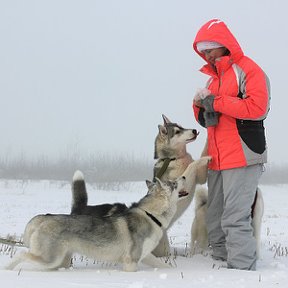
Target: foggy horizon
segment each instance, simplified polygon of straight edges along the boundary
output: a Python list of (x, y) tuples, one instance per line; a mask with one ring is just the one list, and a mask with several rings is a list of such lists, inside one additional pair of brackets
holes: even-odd
[(192, 50), (192, 43), (199, 28), (210, 19), (219, 18), (225, 22), (237, 39), (245, 54), (259, 64), (270, 78), (272, 95), (270, 112), (265, 122), (269, 163), (288, 163), (288, 136), (279, 134), (287, 107), (284, 70), (288, 60), (280, 52), (287, 42), (287, 32), (286, 13), (288, 5), (285, 1), (245, 0), (235, 9), (226, 0), (200, 2), (188, 1), (137, 1), (129, 0), (91, 1), (64, 0), (38, 1), (14, 1), (0, 1), (0, 30), (1, 42), (0, 85), (1, 103), (0, 124), (2, 134), (0, 149), (0, 157), (15, 157), (22, 154), (32, 158), (44, 156), (55, 159), (75, 151), (85, 157), (96, 153), (132, 155), (153, 160), (154, 152), (154, 140), (158, 131), (158, 124), (162, 124), (162, 114), (186, 128), (192, 128), (200, 131), (198, 139), (186, 147), (196, 160), (200, 155), (205, 142), (206, 132), (195, 120), (191, 106), (194, 95), (197, 89), (205, 86), (207, 78), (198, 71), (205, 62)]

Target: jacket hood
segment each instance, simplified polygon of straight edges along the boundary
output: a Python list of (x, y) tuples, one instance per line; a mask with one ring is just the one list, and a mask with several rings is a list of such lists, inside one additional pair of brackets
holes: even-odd
[(199, 52), (197, 48), (197, 43), (204, 41), (212, 41), (217, 42), (221, 44), (229, 50), (231, 54), (231, 58), (234, 63), (238, 59), (244, 55), (244, 54), (238, 42), (234, 36), (228, 28), (224, 22), (218, 19), (212, 19), (202, 26), (198, 32), (193, 43), (193, 49), (207, 62), (205, 58), (203, 53)]

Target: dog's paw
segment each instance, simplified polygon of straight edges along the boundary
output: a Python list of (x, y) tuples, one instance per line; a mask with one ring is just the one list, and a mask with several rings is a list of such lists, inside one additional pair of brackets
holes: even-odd
[(210, 156), (204, 156), (199, 159), (195, 161), (197, 161), (197, 165), (199, 166), (203, 166), (208, 165), (208, 164), (212, 159), (212, 157)]
[(157, 257), (150, 253), (150, 254), (147, 255), (142, 261), (144, 264), (155, 268), (170, 268), (172, 267), (166, 260), (165, 262), (166, 257)]

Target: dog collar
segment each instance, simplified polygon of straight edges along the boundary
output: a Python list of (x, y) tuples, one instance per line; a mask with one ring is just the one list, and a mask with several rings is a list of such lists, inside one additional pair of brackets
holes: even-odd
[(160, 180), (161, 178), (166, 171), (171, 161), (173, 161), (177, 159), (175, 158), (166, 158), (162, 160), (164, 161), (162, 166), (159, 171), (155, 177), (159, 178)]
[(146, 210), (145, 213), (160, 227), (162, 227), (162, 225), (160, 221), (154, 216), (148, 212)]

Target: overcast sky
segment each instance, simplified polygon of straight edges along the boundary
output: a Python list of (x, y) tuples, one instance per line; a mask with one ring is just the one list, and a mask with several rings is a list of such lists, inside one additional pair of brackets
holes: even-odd
[(120, 0), (33, 0), (0, 0), (0, 127), (1, 131), (0, 156), (11, 156), (23, 153), (28, 156), (47, 155), (54, 158), (77, 149), (84, 155), (102, 152), (114, 154), (123, 153), (153, 159), (154, 139), (158, 131), (157, 125), (162, 123), (162, 113), (183, 126), (200, 130), (199, 139), (194, 143), (189, 144), (189, 151), (196, 159), (200, 154), (207, 134), (194, 119), (191, 106), (196, 89), (204, 86), (207, 78), (198, 71), (204, 62), (192, 49), (191, 45), (198, 30), (204, 23), (213, 18), (219, 18), (224, 21), (235, 35), (246, 55), (255, 60), (270, 77), (272, 92), (271, 112), (265, 122), (270, 162), (288, 162), (288, 139), (286, 125), (288, 111), (287, 70), (288, 64), (287, 17), (288, 5), (286, 0), (243, 0), (238, 2), (219, 0), (191, 1), (173, 0)]

